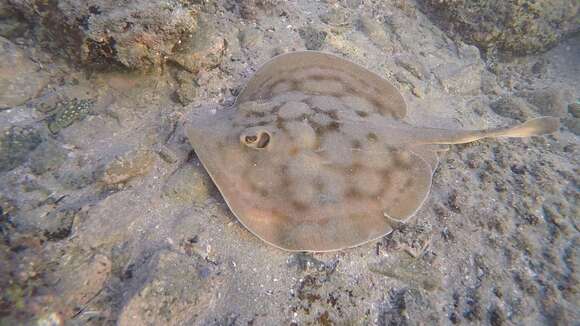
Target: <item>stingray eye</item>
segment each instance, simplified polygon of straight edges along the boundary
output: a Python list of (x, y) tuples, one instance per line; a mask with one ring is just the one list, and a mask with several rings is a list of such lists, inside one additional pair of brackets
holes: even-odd
[(242, 134), (240, 138), (242, 143), (247, 146), (253, 148), (259, 149), (263, 149), (267, 147), (270, 143), (271, 137), (270, 133), (264, 130), (257, 130), (253, 131), (247, 131)]

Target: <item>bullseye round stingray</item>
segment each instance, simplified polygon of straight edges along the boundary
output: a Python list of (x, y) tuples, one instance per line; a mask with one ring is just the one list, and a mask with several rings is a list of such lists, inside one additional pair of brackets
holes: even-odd
[(465, 143), (488, 137), (524, 137), (554, 132), (559, 126), (558, 118), (540, 117), (514, 127), (488, 130), (451, 130), (413, 126), (405, 121), (407, 109), (404, 99), (394, 86), (376, 74), (347, 60), (325, 53), (306, 51), (281, 55), (264, 64), (248, 82), (232, 107), (215, 109), (199, 108), (189, 116), (187, 135), (196, 153), (224, 198), (232, 212), (247, 229), (269, 244), (290, 251), (332, 251), (356, 246), (389, 234), (395, 222), (405, 222), (416, 213), (428, 196), (439, 153), (446, 150), (448, 144)]

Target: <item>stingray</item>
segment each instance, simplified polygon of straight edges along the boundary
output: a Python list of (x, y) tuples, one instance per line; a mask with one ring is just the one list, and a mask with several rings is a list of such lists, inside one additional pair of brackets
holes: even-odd
[(448, 145), (466, 143), (489, 137), (526, 137), (550, 133), (559, 129), (559, 119), (552, 117), (539, 117), (513, 127), (482, 130), (452, 130), (414, 126), (405, 121), (407, 106), (400, 92), (390, 83), (376, 74), (354, 63), (331, 54), (310, 51), (282, 54), (267, 62), (253, 75), (230, 108), (213, 107), (194, 110), (189, 118), (186, 133), (198, 157), (222, 195), (231, 211), (246, 228), (265, 242), (285, 250), (322, 252), (354, 247), (384, 236), (416, 214), (428, 196), (441, 153), (448, 149)]

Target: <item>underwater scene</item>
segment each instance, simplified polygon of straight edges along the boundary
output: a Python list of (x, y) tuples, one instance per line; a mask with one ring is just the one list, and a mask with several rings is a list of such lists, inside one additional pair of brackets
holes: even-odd
[(0, 4), (0, 325), (575, 325), (580, 319), (580, 273), (580, 0), (477, 1), (473, 0), (3, 0)]

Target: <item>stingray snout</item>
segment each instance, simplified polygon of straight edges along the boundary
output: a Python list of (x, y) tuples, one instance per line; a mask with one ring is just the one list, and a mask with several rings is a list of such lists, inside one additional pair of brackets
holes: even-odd
[(198, 126), (202, 126), (206, 125), (212, 121), (217, 119), (216, 118), (220, 113), (220, 109), (216, 106), (209, 106), (207, 107), (201, 107), (192, 109), (186, 116), (185, 120), (189, 125)]
[(199, 144), (215, 138), (227, 128), (224, 124), (224, 116), (226, 113), (224, 109), (220, 109), (216, 106), (206, 107), (196, 108), (190, 111), (185, 118), (185, 127), (186, 133), (193, 145)]

